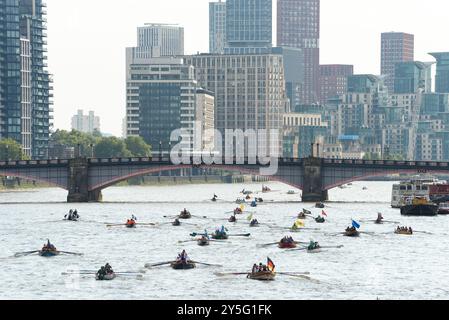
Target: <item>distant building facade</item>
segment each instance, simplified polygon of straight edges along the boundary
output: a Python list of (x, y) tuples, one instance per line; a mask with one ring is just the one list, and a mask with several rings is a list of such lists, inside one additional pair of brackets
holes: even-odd
[(216, 54), (223, 54), (226, 46), (226, 2), (220, 0), (217, 2), (210, 2), (209, 5), (209, 53)]
[(277, 47), (289, 47), (302, 49), (304, 56), (304, 82), (300, 90), (300, 104), (307, 104), (317, 103), (320, 99), (319, 77), (320, 41), (320, 0), (277, 0)]
[(420, 91), (424, 93), (429, 93), (432, 89), (432, 80), (431, 67), (433, 63), (427, 63), (416, 61), (411, 61), (407, 62), (400, 62), (395, 64), (394, 87), (394, 94), (409, 93), (416, 93)]
[(272, 45), (272, 0), (226, 0), (226, 41), (225, 54), (265, 54), (270, 52)]
[(389, 32), (381, 34), (381, 75), (386, 76), (385, 83), (390, 93), (394, 91), (394, 84), (395, 64), (401, 62), (414, 61), (414, 35), (400, 32)]
[(436, 73), (435, 84), (435, 92), (440, 93), (449, 93), (449, 52), (441, 52), (439, 53), (430, 53), (437, 61)]
[(196, 94), (198, 86), (195, 79), (193, 66), (184, 63), (182, 58), (167, 58), (155, 58), (147, 60), (143, 63), (135, 63), (130, 65), (127, 77), (127, 136), (141, 136), (152, 148), (156, 152), (170, 152), (172, 145), (170, 138), (173, 131), (180, 129), (183, 140), (182, 148), (191, 150), (193, 145), (192, 134), (195, 124)]
[[(196, 77), (200, 86), (215, 93), (215, 127), (224, 135), (226, 129), (257, 130), (261, 129), (272, 130), (277, 130), (281, 137), (282, 125), (282, 118), (288, 99), (285, 92), (285, 82), (283, 58), (281, 55), (268, 54), (252, 55), (213, 55), (203, 54), (186, 57), (186, 63), (194, 66)], [(258, 141), (264, 145), (270, 147), (270, 142), (268, 138)], [(245, 145), (245, 149), (254, 147)], [(280, 146), (282, 141), (276, 141)], [(236, 148), (242, 146), (235, 144)]]
[(196, 141), (195, 147), (195, 151), (208, 151), (212, 152), (215, 148), (215, 131), (214, 133), (215, 125), (215, 100), (214, 93), (210, 91), (206, 90), (202, 88), (198, 88), (196, 92), (196, 109), (195, 118), (196, 126), (199, 141)]
[(71, 126), (72, 130), (75, 130), (86, 133), (93, 133), (96, 131), (101, 132), (100, 127), (100, 119), (97, 115), (96, 117), (94, 111), (89, 111), (87, 115), (84, 115), (83, 110), (78, 110), (77, 114), (72, 117), (71, 122)]
[(320, 65), (320, 76), (319, 80), (320, 86), (320, 103), (325, 104), (332, 98), (338, 97), (346, 93), (347, 89), (348, 77), (354, 74), (354, 69), (353, 65), (345, 65), (334, 64), (330, 65)]

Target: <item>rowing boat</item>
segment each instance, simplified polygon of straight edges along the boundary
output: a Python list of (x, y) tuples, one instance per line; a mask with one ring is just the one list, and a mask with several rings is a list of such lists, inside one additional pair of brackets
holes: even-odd
[(360, 233), (356, 230), (346, 230), (344, 234), (345, 236), (350, 237), (359, 237), (360, 235)]
[(206, 246), (210, 245), (210, 241), (206, 238), (200, 238), (202, 239), (198, 239), (197, 244), (200, 246)]
[(303, 220), (307, 218), (306, 214), (303, 212), (302, 212), (298, 214), (298, 219), (299, 219)]
[(226, 240), (230, 237), (225, 233), (213, 233), (211, 237), (216, 240)]
[(250, 223), (250, 227), (259, 227), (260, 225), (260, 223), (256, 220), (255, 220)]
[(320, 209), (324, 209), (325, 207), (326, 206), (322, 203), (316, 203), (315, 207)]
[(56, 256), (60, 254), (60, 252), (56, 250), (52, 250), (44, 249), (38, 252), (40, 256), (45, 257), (51, 257)]
[(325, 223), (325, 219), (322, 217), (318, 217), (315, 219), (316, 223)]
[(183, 262), (181, 261), (175, 261), (170, 264), (171, 267), (176, 270), (183, 270), (194, 269), (196, 266), (196, 264), (190, 261)]
[(317, 247), (313, 249), (307, 249), (308, 254), (309, 253), (313, 253), (311, 254), (316, 253), (320, 253), (321, 251), (321, 247), (317, 246), (319, 247)]
[(181, 212), (179, 216), (179, 219), (190, 219), (192, 216), (190, 212)]
[(126, 223), (126, 227), (129, 228), (135, 228), (136, 226), (136, 222), (132, 220), (133, 221), (129, 221)]
[(397, 230), (396, 229), (395, 234), (402, 235), (413, 235), (413, 231), (407, 230)]
[(115, 273), (111, 273), (104, 275), (100, 275), (98, 272), (95, 277), (96, 280), (101, 281), (110, 281), (116, 278), (116, 274)]
[(247, 276), (248, 279), (263, 281), (273, 281), (275, 278), (276, 274), (275, 272), (267, 271), (261, 271), (263, 272), (249, 273)]
[(278, 245), (279, 248), (282, 249), (293, 249), (297, 247), (297, 243), (295, 242), (280, 242)]

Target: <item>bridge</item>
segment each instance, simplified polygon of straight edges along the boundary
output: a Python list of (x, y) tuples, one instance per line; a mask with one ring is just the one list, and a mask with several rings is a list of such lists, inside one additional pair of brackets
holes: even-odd
[[(162, 172), (191, 168), (211, 169), (255, 175), (260, 175), (260, 168), (267, 167), (260, 164), (250, 164), (246, 161), (239, 165), (234, 159), (233, 164), (228, 164), (223, 160), (222, 164), (214, 164), (210, 165), (203, 163), (197, 165), (189, 164), (175, 165), (168, 157), (136, 158), (82, 158), (54, 160), (4, 161), (0, 163), (0, 176), (16, 177), (50, 184), (68, 191), (67, 202), (85, 202), (101, 200), (101, 191), (117, 183), (136, 177)], [(312, 157), (303, 159), (291, 159), (283, 158), (279, 159), (277, 174), (270, 176), (270, 180), (282, 182), (302, 190), (302, 202), (318, 202), (328, 200), (328, 190), (351, 182), (363, 180), (367, 178), (400, 173), (419, 174), (430, 173), (449, 174), (449, 162), (443, 162), (372, 160), (356, 160), (326, 159)]]

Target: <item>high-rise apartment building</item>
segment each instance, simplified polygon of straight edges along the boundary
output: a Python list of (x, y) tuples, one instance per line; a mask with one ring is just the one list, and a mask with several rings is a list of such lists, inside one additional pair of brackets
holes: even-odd
[(396, 63), (403, 62), (414, 61), (414, 35), (400, 32), (389, 32), (387, 33), (382, 33), (381, 38), (381, 75), (386, 76), (385, 83), (390, 93), (394, 91), (394, 81), (395, 67)]
[(83, 110), (78, 110), (77, 114), (72, 117), (71, 122), (71, 129), (86, 133), (93, 133), (96, 131), (100, 132), (100, 119), (97, 115), (96, 117), (94, 111), (88, 111), (90, 112), (86, 115), (83, 114)]
[(433, 63), (427, 63), (416, 61), (412, 61), (408, 62), (400, 62), (395, 64), (394, 87), (394, 94), (413, 93), (421, 92), (423, 93), (427, 93), (431, 92), (432, 88), (432, 82), (431, 67)]
[[(193, 68), (184, 64), (182, 58), (154, 58), (141, 63), (137, 62), (131, 65), (127, 78), (127, 121), (128, 125), (127, 136), (142, 136), (146, 142), (151, 145), (154, 151), (159, 151), (160, 146), (164, 152), (169, 150), (170, 136), (173, 131), (181, 128), (181, 117), (189, 117), (189, 110), (195, 110), (195, 95), (197, 84), (194, 78)], [(191, 124), (193, 129), (193, 121)]]
[(226, 41), (225, 54), (261, 54), (270, 52), (272, 45), (272, 0), (226, 0)]
[[(152, 147), (155, 152), (168, 152), (175, 144), (170, 141), (171, 135), (175, 130), (181, 130), (182, 144), (184, 150), (192, 150), (194, 145), (193, 136), (197, 120), (197, 91), (198, 87), (194, 72), (194, 67), (185, 63), (182, 58), (165, 57), (147, 60), (143, 63), (137, 62), (130, 65), (127, 77), (127, 136), (140, 136)], [(211, 108), (209, 99), (207, 108)]]
[(209, 53), (216, 54), (223, 54), (226, 46), (226, 2), (220, 0), (217, 2), (210, 2), (209, 5)]
[(349, 76), (353, 75), (354, 71), (353, 65), (345, 65), (333, 64), (331, 65), (320, 65), (320, 103), (324, 104), (328, 103), (329, 99), (337, 97), (342, 95), (347, 92), (347, 85)]
[[(226, 129), (257, 130), (262, 129), (277, 130), (281, 136), (282, 123), (282, 117), (288, 100), (285, 91), (285, 80), (283, 59), (282, 55), (269, 54), (251, 55), (205, 55), (186, 56), (186, 63), (194, 66), (197, 80), (200, 86), (215, 93), (215, 127), (224, 135)], [(259, 140), (259, 144), (269, 148), (274, 145), (267, 139), (266, 141)], [(277, 141), (279, 147), (281, 149), (281, 141)]]
[(304, 82), (300, 89), (300, 96), (301, 104), (308, 104), (317, 103), (320, 99), (319, 77), (320, 39), (320, 0), (277, 0), (277, 47), (288, 47), (299, 48), (303, 50), (304, 58)]
[(48, 154), (49, 129), (51, 125), (51, 79), (47, 71), (46, 42), (46, 5), (43, 0), (0, 0), (0, 138), (12, 138), (22, 145), (23, 150), (26, 155), (33, 158), (46, 158)]
[(449, 52), (440, 52), (438, 53), (430, 53), (437, 61), (436, 73), (435, 84), (435, 92), (440, 93), (449, 93)]

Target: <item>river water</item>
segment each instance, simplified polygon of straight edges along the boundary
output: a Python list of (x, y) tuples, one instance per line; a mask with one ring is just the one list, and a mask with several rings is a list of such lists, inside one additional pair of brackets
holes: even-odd
[[(57, 189), (43, 189), (25, 192), (0, 192), (0, 267), (2, 274), (0, 281), (0, 299), (257, 299), (449, 299), (449, 256), (448, 217), (402, 217), (397, 209), (390, 208), (392, 182), (359, 182), (347, 188), (331, 190), (327, 207), (328, 221), (324, 224), (317, 224), (311, 219), (306, 220), (306, 227), (320, 230), (303, 230), (296, 234), (280, 228), (292, 226), (298, 212), (305, 208), (317, 215), (322, 211), (299, 202), (299, 195), (287, 195), (291, 187), (278, 183), (267, 184), (274, 192), (256, 195), (265, 199), (264, 203), (255, 208), (249, 208), (236, 225), (226, 222), (231, 210), (238, 206), (234, 202), (243, 188), (256, 192), (261, 190), (261, 184), (236, 184), (184, 185), (160, 187), (113, 187), (103, 191), (104, 203), (76, 204), (81, 218), (80, 222), (66, 222), (61, 219), (75, 205), (65, 203), (66, 191)], [(95, 281), (92, 275), (82, 276), (61, 275), (68, 270), (96, 270), (108, 261), (116, 271), (139, 271), (147, 263), (156, 263), (174, 260), (184, 248), (195, 261), (224, 265), (220, 267), (199, 266), (194, 270), (176, 271), (166, 266), (150, 269), (141, 277), (118, 277), (113, 281)], [(310, 272), (310, 280), (278, 275), (275, 281), (267, 283), (249, 280), (244, 276), (217, 276), (215, 272), (248, 272), (255, 262), (266, 262), (267, 255), (273, 260), (278, 272)], [(340, 249), (330, 249), (317, 254), (310, 254), (303, 251), (284, 251), (274, 246), (260, 249), (257, 245), (279, 241), (284, 235), (292, 235), (296, 241), (317, 240), (323, 246), (345, 245)], [(195, 242), (180, 244), (179, 240), (190, 240), (189, 234), (207, 229), (211, 232), (223, 223), (231, 234), (251, 233), (251, 238), (233, 238), (223, 243), (213, 243), (208, 247), (198, 247)], [(34, 255), (13, 259), (14, 253), (40, 249), (48, 237), (59, 250), (84, 253), (83, 256), (62, 255), (52, 258), (45, 258)], [(413, 237), (394, 235), (395, 224), (376, 225), (370, 221), (376, 218), (378, 212), (382, 212), (386, 220), (397, 221), (416, 230), (432, 233), (416, 233)], [(194, 215), (208, 218), (192, 218), (188, 223), (195, 224), (176, 227), (164, 223), (174, 220), (163, 217), (177, 215), (185, 207)], [(352, 218), (361, 221), (361, 231), (370, 232), (358, 238), (349, 238), (334, 234), (345, 230)], [(107, 228), (105, 223), (122, 223), (133, 214), (143, 223), (159, 223), (154, 227), (138, 226), (135, 230), (122, 227)], [(261, 223), (260, 228), (250, 228), (247, 219), (250, 210)], [(209, 200), (215, 192), (221, 198), (216, 204)]]

